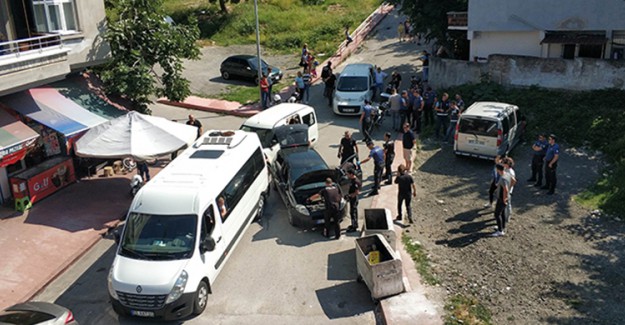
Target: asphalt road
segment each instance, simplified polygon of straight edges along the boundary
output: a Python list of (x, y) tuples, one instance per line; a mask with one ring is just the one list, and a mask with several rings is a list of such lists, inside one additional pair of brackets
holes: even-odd
[[(276, 192), (269, 199), (265, 217), (261, 223), (252, 224), (233, 253), (213, 288), (206, 311), (198, 317), (183, 321), (188, 324), (216, 323), (221, 324), (269, 323), (278, 324), (317, 324), (330, 322), (340, 324), (372, 324), (376, 322), (375, 306), (365, 285), (355, 281), (357, 275), (354, 251), (354, 234), (343, 235), (340, 240), (323, 239), (319, 231), (304, 231), (288, 225), (286, 211)], [(115, 246), (111, 238), (105, 238), (34, 299), (55, 302), (71, 309), (81, 324), (145, 324), (145, 320), (117, 316), (109, 304), (106, 280), (114, 255)], [(389, 74), (394, 70), (402, 72), (406, 86), (410, 75), (416, 74), (416, 67), (410, 63), (418, 53), (417, 45), (409, 43), (397, 43), (394, 33), (398, 19), (393, 11), (378, 27), (371, 38), (347, 62), (367, 62), (379, 65)], [(320, 138), (316, 148), (331, 166), (337, 166), (337, 144), (346, 129), (355, 131), (355, 139), (362, 139), (357, 131), (358, 119), (354, 117), (341, 117), (334, 115), (321, 97), (323, 84), (315, 84), (311, 92), (311, 105), (315, 107), (320, 125)], [(154, 114), (183, 122), (190, 112), (204, 124), (204, 129), (238, 129), (244, 119), (156, 104), (151, 107)], [(365, 192), (372, 182), (372, 166), (364, 165)], [(370, 199), (361, 199), (360, 211), (370, 206)], [(194, 78), (201, 79), (204, 71), (189, 68), (188, 73), (196, 71)], [(367, 150), (364, 145), (360, 145), (360, 158), (365, 158)], [(378, 131), (373, 136), (380, 144), (383, 131)], [(349, 222), (345, 219), (341, 229), (347, 228)], [(343, 67), (337, 67), (336, 73)]]

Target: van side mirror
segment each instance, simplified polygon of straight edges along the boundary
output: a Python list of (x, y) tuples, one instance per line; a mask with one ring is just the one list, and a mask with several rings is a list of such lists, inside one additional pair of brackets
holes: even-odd
[(208, 237), (200, 243), (200, 251), (202, 254), (209, 251), (213, 251), (214, 250), (216, 245), (215, 241), (212, 237)]
[(113, 233), (114, 241), (118, 246), (120, 242), (120, 232), (118, 228), (117, 228), (115, 229), (114, 229), (112, 233)]

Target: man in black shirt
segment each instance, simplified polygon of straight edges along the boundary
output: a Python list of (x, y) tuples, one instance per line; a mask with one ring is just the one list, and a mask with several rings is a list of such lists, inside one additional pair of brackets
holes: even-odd
[(340, 207), (342, 198), (338, 189), (330, 178), (325, 179), (325, 186), (319, 193), (315, 194), (308, 199), (308, 201), (314, 201), (323, 197), (325, 205), (324, 218), (325, 227), (323, 233), (325, 237), (329, 237), (329, 230), (334, 229), (335, 239), (339, 239), (340, 235), (339, 216), (340, 218)]
[(381, 177), (388, 180), (384, 183), (388, 185), (392, 183), (392, 165), (394, 158), (395, 154), (394, 145), (394, 140), (391, 139), (391, 132), (386, 132), (384, 136), (385, 142), (383, 146), (385, 157), (385, 174)]
[(416, 144), (416, 137), (413, 132), (410, 128), (410, 124), (404, 122), (403, 129), (402, 144), (406, 170), (409, 172), (411, 171), (412, 157), (412, 151)]
[(200, 121), (196, 120), (193, 115), (189, 115), (188, 118), (189, 118), (186, 124), (189, 125), (197, 127), (197, 135), (196, 139), (200, 137), (203, 132), (203, 127)]
[(347, 228), (347, 232), (357, 231), (358, 227), (358, 206), (360, 190), (363, 184), (357, 178), (353, 169), (349, 169), (347, 173), (348, 177), (350, 181), (350, 185), (348, 195), (350, 205), (350, 209), (351, 225)]
[[(358, 160), (358, 148), (356, 142), (352, 137), (350, 131), (345, 131), (344, 137), (341, 139), (337, 157), (341, 159), (340, 165), (343, 165), (346, 160), (353, 164), (354, 162), (353, 155), (356, 154), (355, 158)], [(351, 157), (351, 159), (347, 159)]]
[(403, 164), (398, 167), (398, 175), (395, 180), (395, 182), (398, 186), (397, 208), (398, 214), (395, 220), (402, 221), (402, 203), (405, 202), (409, 223), (413, 223), (411, 208), (411, 197), (416, 197), (416, 188), (412, 176), (407, 172), (406, 168)]

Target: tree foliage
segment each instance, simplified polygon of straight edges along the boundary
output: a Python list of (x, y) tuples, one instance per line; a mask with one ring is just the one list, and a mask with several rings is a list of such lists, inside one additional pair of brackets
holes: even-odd
[(468, 0), (394, 0), (394, 3), (401, 5), (400, 11), (408, 17), (415, 32), (420, 33), (427, 41), (434, 40), (438, 44), (444, 46), (449, 49), (453, 47), (453, 40), (449, 33), (448, 28), (447, 12), (454, 11), (468, 11)]
[[(199, 34), (196, 21), (191, 21), (186, 25), (178, 25), (166, 21), (161, 6), (163, 0), (109, 0), (109, 4), (113, 6), (112, 10), (116, 13), (115, 18), (110, 18), (105, 37), (111, 48), (111, 59), (101, 75), (108, 92), (121, 96), (131, 101), (137, 110), (147, 112), (147, 104), (151, 103), (150, 96), (165, 96), (171, 100), (180, 101), (190, 95), (189, 81), (182, 77), (183, 66), (182, 59), (197, 59), (199, 55), (199, 48), (196, 44)], [(155, 72), (157, 66), (163, 70), (159, 73)]]

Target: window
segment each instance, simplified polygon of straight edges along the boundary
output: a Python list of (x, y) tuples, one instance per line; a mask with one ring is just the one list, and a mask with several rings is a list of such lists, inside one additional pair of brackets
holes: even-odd
[(204, 213), (203, 215), (202, 226), (200, 236), (201, 240), (203, 240), (208, 237), (206, 236), (212, 235), (215, 223), (213, 205), (210, 205)]
[(497, 124), (495, 121), (472, 118), (460, 118), (459, 133), (473, 134), (477, 136), (482, 136), (497, 137)]
[(510, 126), (513, 127), (517, 125), (517, 119), (516, 114), (514, 110), (512, 110), (511, 112), (510, 110), (509, 116), (508, 114), (510, 121)]
[(564, 44), (563, 47), (562, 54), (563, 52), (562, 57), (564, 59), (574, 59), (575, 55), (576, 45), (574, 44)]
[(344, 77), (340, 77), (338, 81), (337, 90), (347, 92), (360, 92), (368, 90), (367, 77), (349, 76)]
[(315, 118), (313, 113), (311, 113), (303, 117), (303, 123), (308, 125), (311, 126), (315, 124)]
[(225, 222), (230, 213), (234, 210), (236, 206), (264, 168), (265, 164), (264, 157), (260, 149), (257, 149), (253, 154), (232, 179), (219, 196), (225, 199), (225, 205), (227, 208), (227, 212), (221, 216), (222, 222)]
[(603, 45), (591, 44), (580, 44), (579, 49), (578, 57), (593, 58), (602, 58), (603, 49)]
[(32, 0), (35, 23), (35, 27), (37, 31), (42, 33), (53, 32), (61, 32), (74, 31), (78, 30), (74, 0)]
[(504, 115), (504, 116), (502, 119), (503, 134), (506, 135), (508, 134), (510, 129), (510, 125), (509, 120), (507, 115)]

